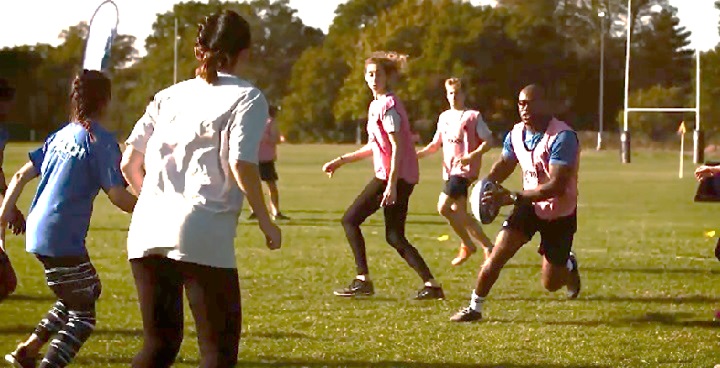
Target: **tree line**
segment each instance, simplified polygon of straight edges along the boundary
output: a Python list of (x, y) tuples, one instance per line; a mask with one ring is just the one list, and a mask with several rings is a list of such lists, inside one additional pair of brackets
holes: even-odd
[[(196, 65), (193, 50), (198, 24), (203, 17), (219, 9), (233, 9), (246, 17), (253, 29), (252, 61), (242, 76), (263, 90), (271, 103), (280, 106), (278, 122), (288, 141), (352, 141), (364, 121), (371, 96), (363, 81), (363, 60), (374, 50), (390, 50), (409, 55), (407, 67), (395, 91), (406, 104), (415, 131), (428, 140), (432, 135), (437, 116), (446, 106), (442, 81), (451, 76), (463, 78), (469, 106), (479, 109), (494, 130), (505, 131), (517, 120), (516, 98), (520, 87), (532, 83), (542, 83), (552, 97), (556, 113), (580, 130), (598, 130), (601, 39), (604, 46), (604, 122), (607, 130), (616, 132), (621, 123), (624, 91), (625, 43), (625, 24), (632, 24), (630, 84), (632, 105), (654, 107), (695, 106), (694, 50), (689, 48), (690, 32), (680, 26), (677, 11), (667, 0), (635, 0), (629, 21), (625, 0), (499, 0), (497, 7), (477, 6), (461, 0), (350, 0), (338, 6), (328, 33), (304, 24), (287, 0), (251, 0), (243, 3), (211, 0), (207, 3), (187, 2), (176, 4), (171, 11), (157, 15), (151, 35), (145, 40), (146, 55), (139, 59), (132, 35), (118, 35), (112, 52), (113, 102), (109, 118), (111, 128), (123, 133), (129, 131), (153, 94), (173, 83), (175, 19), (178, 23), (178, 80), (193, 78)], [(19, 135), (30, 129), (46, 134), (67, 120), (69, 82), (80, 66), (88, 24), (80, 23), (60, 32), (61, 44), (55, 47), (43, 44), (0, 49), (0, 75), (17, 88), (15, 106), (11, 116)], [(720, 111), (712, 105), (720, 98), (720, 46), (702, 54), (702, 125), (711, 133), (720, 131)], [(631, 114), (629, 123), (632, 131), (660, 140), (673, 133), (680, 119), (693, 119), (682, 114)], [(121, 14), (121, 22), (132, 16)]]

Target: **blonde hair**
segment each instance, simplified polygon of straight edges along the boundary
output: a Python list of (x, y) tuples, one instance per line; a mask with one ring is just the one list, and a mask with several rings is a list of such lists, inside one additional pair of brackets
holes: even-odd
[(453, 77), (445, 80), (445, 85), (446, 89), (451, 87), (455, 87), (456, 90), (462, 90), (462, 82), (460, 78)]
[(403, 72), (407, 65), (407, 61), (408, 55), (404, 54), (400, 54), (392, 51), (388, 52), (384, 51), (374, 51), (365, 61), (365, 66), (372, 64), (377, 65), (383, 69), (388, 76), (394, 75), (399, 76)]

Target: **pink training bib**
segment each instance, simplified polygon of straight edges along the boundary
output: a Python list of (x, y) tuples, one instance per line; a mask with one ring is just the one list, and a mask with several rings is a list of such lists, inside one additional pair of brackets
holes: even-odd
[(382, 180), (387, 180), (389, 176), (392, 156), (392, 149), (388, 134), (383, 127), (382, 120), (386, 112), (394, 108), (401, 117), (401, 124), (399, 130), (395, 132), (396, 136), (401, 138), (401, 145), (398, 147), (400, 155), (398, 178), (402, 179), (411, 184), (416, 184), (419, 180), (419, 173), (418, 160), (412, 138), (409, 122), (406, 111), (400, 100), (392, 94), (388, 94), (378, 99), (372, 101), (369, 107), (367, 129), (368, 134), (373, 153), (374, 168), (376, 177)]
[[(517, 123), (513, 128), (510, 134), (514, 152), (523, 172), (523, 188), (527, 190), (535, 189), (540, 185), (549, 181), (550, 162), (550, 149), (558, 134), (563, 131), (574, 131), (565, 123), (554, 118), (550, 122), (543, 137), (533, 150), (528, 150), (525, 145), (523, 137), (524, 123)], [(568, 183), (565, 192), (557, 197), (534, 203), (536, 213), (541, 219), (550, 220), (570, 215), (577, 209), (578, 185), (579, 152), (575, 161), (574, 174)]]
[(448, 110), (441, 114), (438, 120), (437, 133), (440, 136), (435, 139), (440, 139), (443, 147), (443, 177), (445, 181), (451, 176), (459, 176), (473, 180), (477, 179), (480, 169), (480, 163), (478, 162), (469, 165), (459, 166), (454, 164), (467, 154), (477, 149), (483, 142), (477, 129), (478, 125), (478, 120), (482, 120), (480, 113), (474, 110), (466, 110), (462, 111)]

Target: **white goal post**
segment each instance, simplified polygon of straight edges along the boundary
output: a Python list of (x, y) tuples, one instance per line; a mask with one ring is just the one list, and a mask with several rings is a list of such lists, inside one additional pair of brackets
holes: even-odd
[(695, 128), (693, 134), (693, 163), (701, 163), (703, 160), (704, 148), (704, 139), (700, 126), (700, 105), (701, 87), (700, 50), (696, 50), (696, 98), (695, 107), (690, 108), (682, 107), (667, 107), (645, 108), (629, 107), (629, 83), (630, 73), (632, 13), (632, 0), (628, 0), (626, 30), (626, 54), (625, 77), (624, 108), (623, 131), (621, 135), (621, 155), (623, 163), (631, 163), (630, 144), (630, 134), (628, 124), (628, 115), (632, 112), (691, 112), (695, 113)]

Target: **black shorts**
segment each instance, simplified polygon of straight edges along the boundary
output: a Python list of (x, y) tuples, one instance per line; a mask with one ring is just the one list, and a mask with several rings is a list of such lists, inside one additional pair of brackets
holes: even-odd
[(528, 203), (515, 206), (512, 212), (503, 224), (503, 229), (510, 229), (518, 231), (526, 235), (528, 241), (533, 237), (536, 232), (540, 233), (541, 239), (539, 251), (551, 264), (561, 266), (566, 264), (571, 250), (574, 236), (577, 230), (577, 216), (576, 211), (571, 215), (551, 220), (544, 220), (539, 218), (536, 213), (533, 205)]
[(459, 176), (454, 175), (449, 177), (447, 181), (445, 181), (445, 186), (442, 192), (447, 195), (451, 198), (456, 199), (463, 197), (467, 197), (469, 192), (469, 188), (471, 181), (467, 178)]
[(267, 161), (265, 162), (259, 162), (259, 167), (260, 177), (262, 181), (271, 182), (279, 180), (274, 161)]

